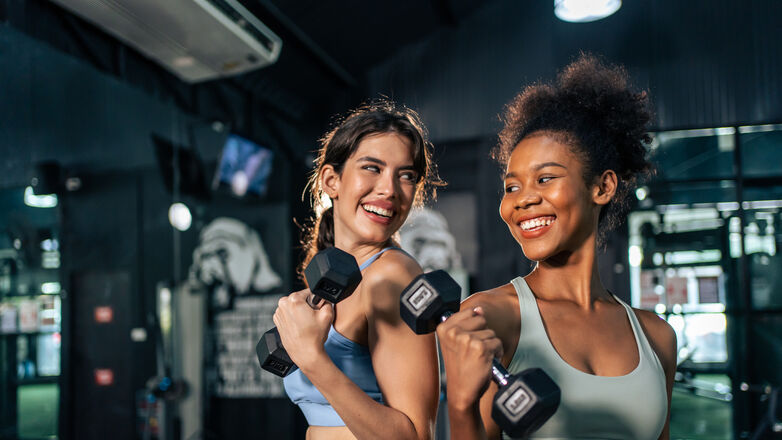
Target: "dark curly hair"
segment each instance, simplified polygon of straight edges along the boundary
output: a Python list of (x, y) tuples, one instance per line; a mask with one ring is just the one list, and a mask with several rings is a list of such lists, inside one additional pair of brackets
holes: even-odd
[(413, 167), (417, 177), (414, 205), (421, 206), (426, 199), (436, 197), (436, 187), (444, 185), (437, 175), (436, 168), (432, 160), (432, 145), (427, 139), (427, 132), (417, 113), (413, 110), (395, 103), (387, 99), (377, 99), (350, 112), (336, 122), (334, 127), (321, 138), (315, 169), (311, 172), (305, 194), (309, 193), (314, 213), (309, 223), (304, 229), (302, 244), (305, 251), (305, 257), (297, 271), (301, 278), (304, 269), (317, 252), (334, 245), (334, 231), (333, 208), (323, 206), (321, 198), (323, 194), (319, 178), (324, 165), (332, 165), (340, 175), (346, 162), (358, 148), (361, 141), (370, 135), (386, 133), (396, 133), (406, 138), (413, 146)]
[(595, 56), (583, 53), (560, 72), (555, 83), (550, 84), (540, 83), (529, 86), (507, 105), (503, 120), (504, 126), (499, 135), (499, 144), (491, 155), (505, 167), (513, 150), (522, 140), (530, 135), (544, 133), (567, 145), (580, 157), (584, 166), (584, 181), (589, 186), (606, 170), (612, 170), (617, 174), (619, 182), (615, 197), (600, 212), (598, 228), (598, 243), (603, 244), (607, 233), (621, 224), (629, 209), (630, 194), (637, 184), (638, 178), (650, 174), (652, 167), (647, 158), (648, 152), (646, 146), (651, 140), (646, 128), (652, 116), (646, 91), (635, 92), (630, 89), (627, 72), (621, 66), (607, 65)]

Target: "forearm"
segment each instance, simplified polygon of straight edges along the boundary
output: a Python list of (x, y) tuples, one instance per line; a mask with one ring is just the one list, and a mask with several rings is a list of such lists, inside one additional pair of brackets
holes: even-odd
[(324, 354), (325, 358), (318, 362), (317, 367), (309, 368), (302, 371), (317, 388), (344, 421), (346, 426), (357, 439), (429, 439), (429, 433), (417, 433), (414, 424), (404, 413), (375, 401), (352, 381)]
[(449, 404), (448, 409), (451, 440), (484, 440), (488, 438), (482, 422), (478, 401), (473, 404), (465, 406)]

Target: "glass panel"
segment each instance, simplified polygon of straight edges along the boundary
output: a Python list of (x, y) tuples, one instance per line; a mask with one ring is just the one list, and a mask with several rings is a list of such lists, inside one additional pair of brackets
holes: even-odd
[[(661, 314), (670, 311), (675, 313), (706, 312), (721, 312), (725, 311), (726, 290), (725, 275), (732, 254), (729, 228), (738, 206), (732, 185), (715, 182), (660, 184), (652, 182), (649, 194), (645, 200), (652, 209), (632, 212), (628, 217), (629, 233), (629, 255), (632, 302), (634, 306), (656, 311)], [(737, 246), (740, 251), (740, 238)]]
[(679, 372), (674, 387), (671, 405), (670, 438), (705, 439), (715, 440), (720, 439), (728, 440), (732, 438), (732, 415), (730, 389), (730, 380), (727, 375), (683, 373)]
[(28, 188), (0, 190), (0, 349), (9, 355), (9, 361), (0, 365), (0, 379), (4, 382), (0, 388), (9, 390), (3, 410), (1, 432), (15, 432), (17, 438), (57, 438), (59, 394), (58, 378), (61, 372), (61, 286), (59, 280), (60, 255), (59, 242), (59, 214), (56, 195), (37, 196)]
[(735, 180), (725, 180), (710, 182), (666, 183), (658, 180), (648, 185), (649, 189), (645, 200), (639, 203), (640, 207), (655, 206), (657, 210), (667, 210), (676, 209), (683, 205), (693, 208), (708, 207), (723, 210), (737, 210)]
[(782, 175), (782, 140), (782, 125), (768, 125), (766, 126), (757, 126), (739, 127), (740, 134), (742, 165), (742, 172), (745, 177), (769, 177)]
[(760, 310), (782, 308), (782, 256), (779, 251), (782, 246), (782, 186), (775, 187), (749, 188), (744, 192), (748, 197), (744, 204), (746, 221), (744, 230), (745, 248), (748, 258), (753, 308)]
[(659, 180), (718, 178), (730, 178), (733, 174), (733, 157), (735, 145), (735, 128), (725, 128), (673, 131), (655, 133), (652, 145), (652, 159), (658, 168), (658, 176)]
[(729, 282), (735, 266), (731, 246), (731, 231), (737, 227), (738, 241), (732, 245), (741, 250), (740, 225), (735, 187), (733, 180), (708, 182), (666, 183), (658, 179), (649, 183), (646, 198), (638, 201), (642, 210), (633, 211), (628, 217), (631, 300), (634, 306), (655, 311), (672, 326), (677, 336), (677, 370), (672, 399), (671, 438), (706, 439), (732, 439), (732, 419), (733, 415), (731, 383), (727, 375), (719, 374), (729, 369), (726, 305), (734, 286)]
[(57, 438), (57, 428), (59, 393), (59, 386), (55, 384), (31, 384), (18, 387), (18, 429), (20, 439), (42, 439)]
[[(757, 381), (762, 384), (772, 384), (778, 387), (782, 385), (782, 371), (779, 367), (782, 363), (782, 316), (776, 314), (770, 315), (756, 316), (755, 321), (750, 328), (752, 338), (754, 346), (754, 354), (752, 359)], [(755, 395), (754, 399), (760, 398), (760, 395)], [(782, 417), (782, 413), (778, 413), (778, 417)]]

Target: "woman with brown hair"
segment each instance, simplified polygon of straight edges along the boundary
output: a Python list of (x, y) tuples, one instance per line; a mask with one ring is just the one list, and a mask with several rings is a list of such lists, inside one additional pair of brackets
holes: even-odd
[(430, 157), (431, 148), (417, 113), (384, 100), (356, 109), (322, 139), (322, 146), (309, 187), (316, 213), (314, 224), (306, 241), (307, 256), (302, 267), (320, 250), (334, 246), (354, 256), (362, 269), (362, 281), (352, 295), (333, 306), (327, 305), (315, 310), (305, 303), (309, 290), (297, 292), (281, 299), (274, 320), (287, 353), (299, 369), (285, 378), (284, 383), (289, 397), (302, 409), (309, 423), (307, 438), (314, 440), (343, 439), (432, 439), (439, 392), (439, 371), (434, 335), (416, 336), (399, 317), (399, 296), (408, 283), (422, 271), (418, 263), (398, 247), (394, 237), (414, 205), (423, 201), (428, 185), (436, 181)]

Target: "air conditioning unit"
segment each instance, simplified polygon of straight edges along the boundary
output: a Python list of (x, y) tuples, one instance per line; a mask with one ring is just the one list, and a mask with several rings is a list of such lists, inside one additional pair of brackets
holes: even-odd
[(186, 82), (193, 83), (242, 73), (272, 64), (278, 59), (282, 44), (281, 39), (236, 0), (50, 0), (72, 12), (97, 25), (160, 64)]

